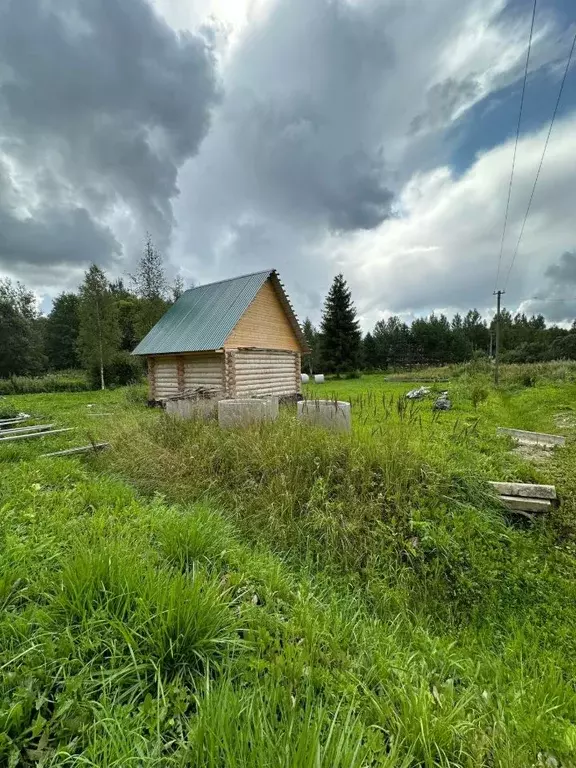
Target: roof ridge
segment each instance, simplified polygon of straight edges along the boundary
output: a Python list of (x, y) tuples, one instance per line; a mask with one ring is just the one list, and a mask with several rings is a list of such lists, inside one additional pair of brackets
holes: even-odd
[(267, 270), (259, 270), (254, 272), (241, 275), (195, 286), (184, 291), (184, 293), (188, 293), (201, 288), (209, 287), (222, 284), (224, 283), (242, 279), (244, 278), (253, 277), (257, 275), (270, 275), (276, 271), (275, 267)]

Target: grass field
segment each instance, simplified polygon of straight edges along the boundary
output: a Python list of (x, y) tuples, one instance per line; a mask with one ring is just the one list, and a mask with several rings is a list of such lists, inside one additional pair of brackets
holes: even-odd
[[(303, 767), (407, 766), (576, 766), (576, 536), (576, 388), (570, 366), (505, 369), (501, 391), (491, 389), (485, 370), (451, 371), (451, 382), (432, 385), (450, 391), (454, 410), (434, 415), (430, 399), (412, 406), (403, 398), (411, 383), (385, 380), (379, 375), (309, 387), (306, 396), (350, 399), (355, 431), (343, 436), (302, 428), (287, 410), (276, 424), (240, 432), (221, 432), (215, 424), (176, 423), (144, 406), (144, 389), (19, 396), (0, 400), (0, 410), (26, 411), (49, 423), (76, 427), (75, 433), (0, 446), (0, 764), (58, 766), (264, 766)], [(555, 482), (562, 504), (548, 519), (531, 523), (509, 519), (488, 491), (487, 479)], [(494, 434), (497, 425), (567, 434), (568, 445), (540, 463), (513, 454), (509, 441)], [(103, 439), (113, 443), (108, 453), (83, 460), (39, 458), (43, 452)]]

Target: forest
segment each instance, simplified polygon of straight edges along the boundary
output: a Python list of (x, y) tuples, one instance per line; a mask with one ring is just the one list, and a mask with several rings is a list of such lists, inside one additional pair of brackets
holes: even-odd
[[(52, 372), (82, 369), (87, 373), (90, 387), (128, 384), (142, 376), (142, 365), (129, 354), (185, 288), (181, 278), (169, 285), (162, 256), (148, 236), (135, 273), (126, 280), (109, 278), (97, 264), (90, 266), (77, 292), (63, 292), (55, 299), (48, 315), (40, 314), (34, 293), (20, 283), (14, 283), (7, 278), (0, 279), (0, 378), (23, 376), (35, 377)], [(334, 278), (323, 308), (321, 325), (317, 329), (307, 317), (303, 326), (311, 352), (303, 361), (304, 371), (354, 375), (362, 370), (373, 371), (465, 362), (476, 357), (492, 356), (494, 344), (494, 318), (487, 319), (475, 308), (449, 319), (442, 313), (416, 319), (409, 325), (397, 316), (378, 321), (373, 329), (363, 335), (351, 292), (341, 274)], [(503, 309), (501, 316), (501, 349), (503, 362), (524, 363), (576, 358), (576, 320), (570, 329), (547, 324), (543, 315), (529, 317)]]

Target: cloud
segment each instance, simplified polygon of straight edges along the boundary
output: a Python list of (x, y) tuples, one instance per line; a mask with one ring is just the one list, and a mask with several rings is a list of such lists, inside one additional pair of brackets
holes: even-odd
[(0, 158), (4, 179), (2, 188), (10, 193), (0, 197), (0, 215), (6, 231), (0, 245), (0, 267), (17, 271), (20, 264), (44, 260), (57, 264), (67, 260), (76, 263), (98, 257), (103, 264), (120, 255), (121, 248), (109, 228), (117, 228), (126, 236), (121, 244), (126, 248), (131, 238), (140, 241), (148, 228), (162, 244), (168, 245), (173, 225), (172, 199), (178, 194), (177, 178), (179, 166), (195, 154), (208, 129), (211, 109), (219, 97), (214, 57), (204, 39), (189, 33), (177, 34), (152, 11), (146, 0), (5, 0), (0, 9)]
[(576, 285), (576, 251), (568, 252), (563, 253), (558, 262), (549, 266), (545, 272), (546, 276), (558, 287)]
[[(418, 0), (402, 3), (373, 0), (271, 0), (246, 29), (224, 66), (225, 96), (198, 156), (184, 166), (179, 177), (182, 194), (175, 208), (179, 226), (173, 254), (176, 263), (187, 262), (202, 281), (270, 264), (278, 266), (306, 310), (311, 310), (312, 297), (324, 294), (334, 273), (345, 263), (356, 276), (366, 269), (357, 240), (381, 247), (380, 229), (395, 232), (405, 226), (406, 191), (450, 174), (451, 149), (445, 135), (475, 104), (522, 77), (529, 17), (504, 14), (505, 0), (439, 0), (433, 4)], [(533, 54), (534, 66), (542, 66), (558, 55), (550, 43), (559, 33), (547, 13), (537, 23)], [(239, 233), (248, 226), (258, 231), (258, 242), (249, 254)], [(433, 270), (428, 279), (453, 280), (455, 275)], [(411, 248), (434, 249), (423, 234)], [(420, 262), (420, 252), (402, 258), (413, 267)], [(419, 303), (425, 303), (427, 287), (423, 284)]]
[[(383, 223), (372, 237), (357, 235), (343, 242), (328, 241), (324, 248), (333, 250), (340, 266), (348, 276), (368, 324), (387, 312), (417, 314), (437, 309), (464, 310), (472, 306), (488, 311), (492, 305), (513, 145), (512, 140), (485, 153), (461, 176), (455, 176), (448, 166), (415, 177), (406, 185), (400, 197), (403, 216)], [(505, 303), (511, 310), (541, 311), (552, 320), (565, 320), (567, 309), (554, 305), (550, 300), (559, 298), (559, 288), (576, 284), (576, 236), (573, 225), (573, 201), (576, 195), (576, 179), (573, 173), (573, 159), (576, 153), (576, 113), (556, 123), (517, 258), (506, 287)], [(499, 288), (503, 288), (521, 227), (548, 127), (520, 140)], [(535, 296), (548, 300), (535, 304), (527, 301)]]

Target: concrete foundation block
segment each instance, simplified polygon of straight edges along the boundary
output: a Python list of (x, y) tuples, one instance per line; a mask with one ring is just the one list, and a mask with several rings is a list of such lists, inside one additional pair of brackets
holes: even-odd
[(220, 427), (225, 429), (229, 428), (246, 427), (256, 424), (273, 421), (278, 417), (279, 406), (277, 397), (259, 399), (239, 399), (221, 400), (218, 404), (218, 419)]
[(177, 419), (206, 421), (215, 420), (218, 415), (218, 399), (180, 399), (167, 401), (165, 405), (165, 410), (167, 414)]
[(322, 400), (306, 400), (298, 403), (298, 410), (297, 415), (299, 420), (310, 425), (323, 427), (332, 430), (342, 432), (351, 432), (351, 407), (349, 402)]

